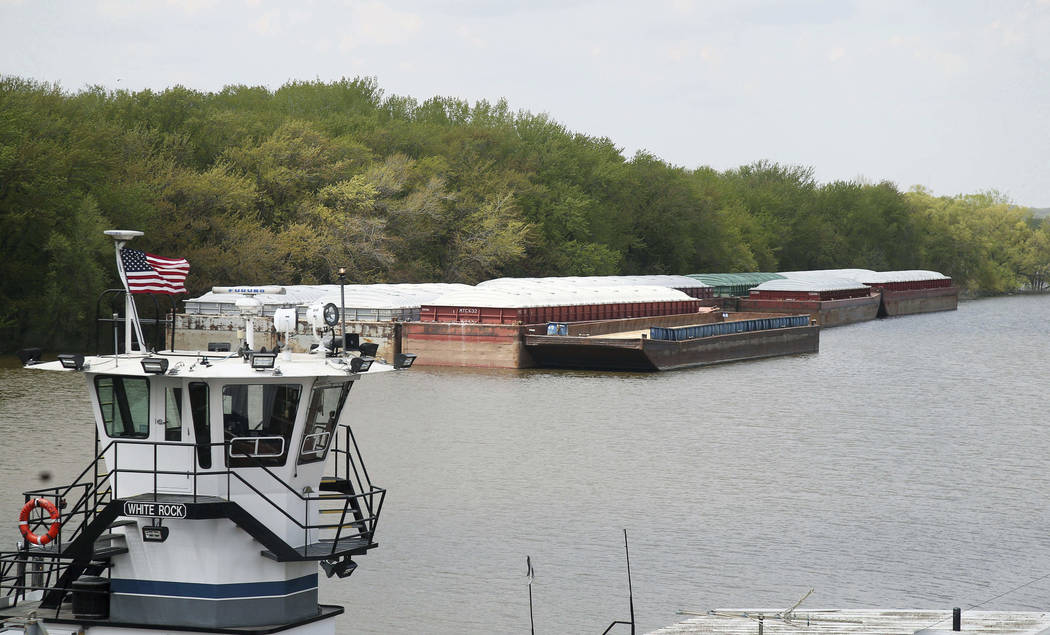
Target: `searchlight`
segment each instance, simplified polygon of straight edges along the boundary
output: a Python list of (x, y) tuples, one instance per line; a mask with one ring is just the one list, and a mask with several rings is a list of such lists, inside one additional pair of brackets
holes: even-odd
[[(317, 346), (310, 351), (327, 354), (330, 351), (324, 346), (323, 332), (331, 328), (334, 333), (334, 326), (339, 322), (340, 316), (339, 308), (334, 303), (328, 303), (324, 304), (317, 302), (310, 306), (307, 310), (307, 320), (311, 327), (314, 336), (318, 341)], [(333, 347), (335, 346), (333, 335)]]

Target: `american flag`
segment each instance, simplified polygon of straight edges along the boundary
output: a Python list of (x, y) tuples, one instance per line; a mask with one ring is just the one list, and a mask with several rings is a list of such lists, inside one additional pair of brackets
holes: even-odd
[(159, 293), (172, 295), (186, 292), (184, 283), (190, 267), (187, 259), (175, 259), (165, 258), (133, 249), (123, 248), (120, 253), (129, 289), (132, 294), (143, 293)]

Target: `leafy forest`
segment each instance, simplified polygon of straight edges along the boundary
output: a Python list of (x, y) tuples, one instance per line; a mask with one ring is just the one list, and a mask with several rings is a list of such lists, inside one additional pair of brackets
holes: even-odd
[(473, 103), (440, 96), (423, 101), (385, 94), (372, 77), (326, 82), (291, 82), (274, 91), (261, 87), (231, 86), (213, 94), (180, 87), (135, 93), (91, 88), (72, 93), (51, 84), (0, 76), (0, 350), (85, 337), (92, 329), (99, 292), (118, 285), (108, 228), (145, 230), (132, 246), (164, 256), (188, 258), (193, 268), (187, 285), (192, 297), (217, 284), (302, 284), (335, 282), (335, 268), (346, 266), (350, 282), (476, 282), (493, 277), (763, 271), (837, 268), (930, 269), (944, 272), (970, 293), (1007, 292), (1026, 286), (1040, 288), (1050, 262), (1050, 222), (992, 192), (938, 198), (920, 187), (905, 192), (892, 182), (816, 182), (811, 168), (762, 161), (726, 171), (674, 166), (645, 151), (626, 158), (611, 140), (573, 133), (548, 115), (512, 110), (505, 101)]

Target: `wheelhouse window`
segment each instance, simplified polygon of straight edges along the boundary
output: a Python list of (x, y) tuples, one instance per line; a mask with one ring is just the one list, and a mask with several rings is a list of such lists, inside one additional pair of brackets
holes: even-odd
[(165, 390), (165, 441), (182, 441), (182, 389), (177, 387), (167, 387)]
[(334, 441), (335, 430), (341, 411), (353, 382), (352, 381), (314, 385), (298, 460), (298, 464), (303, 464), (321, 461), (325, 459), (328, 451)]
[(210, 429), (208, 397), (209, 393), (208, 385), (203, 382), (191, 382), (188, 387), (192, 422), (197, 449), (198, 463), (202, 469), (210, 469), (212, 465), (212, 451)]
[(95, 381), (96, 393), (105, 430), (108, 436), (114, 438), (147, 438), (149, 434), (149, 384), (148, 379), (141, 377), (109, 376), (96, 376)]
[(224, 432), (227, 443), (226, 462), (228, 467), (274, 466), (285, 465), (302, 387), (297, 384), (242, 384), (223, 386), (223, 416)]

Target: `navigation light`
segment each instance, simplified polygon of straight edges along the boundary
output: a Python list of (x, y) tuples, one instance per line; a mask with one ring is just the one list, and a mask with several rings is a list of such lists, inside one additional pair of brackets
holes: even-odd
[(18, 350), (17, 356), (23, 366), (35, 363), (40, 361), (42, 354), (42, 349), (35, 347)]
[(395, 368), (410, 368), (417, 357), (417, 354), (407, 353), (400, 353), (395, 356)]
[(74, 370), (82, 370), (84, 365), (84, 355), (80, 354), (58, 354), (58, 358), (64, 368)]
[(374, 361), (374, 358), (366, 356), (362, 356), (360, 357), (352, 357), (350, 360), (350, 365), (352, 372), (358, 373), (359, 372), (367, 372)]
[(273, 369), (275, 365), (276, 353), (264, 353), (260, 352), (251, 354), (251, 367), (255, 370), (266, 370)]

